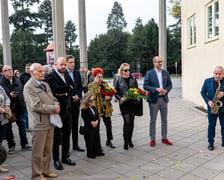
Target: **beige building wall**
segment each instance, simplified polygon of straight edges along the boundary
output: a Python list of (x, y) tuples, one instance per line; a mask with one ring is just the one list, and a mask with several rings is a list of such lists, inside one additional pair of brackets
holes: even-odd
[[(218, 39), (206, 43), (206, 5), (213, 1), (209, 0), (183, 0), (182, 3), (182, 85), (183, 89), (182, 94), (184, 99), (188, 100), (196, 104), (196, 105), (206, 107), (206, 105), (203, 100), (200, 94), (200, 91), (204, 81), (207, 78), (213, 76), (212, 72), (215, 66), (220, 65), (224, 66), (224, 0), (219, 0), (219, 35)], [(196, 15), (196, 46), (189, 48), (189, 36), (188, 19), (194, 15)]]

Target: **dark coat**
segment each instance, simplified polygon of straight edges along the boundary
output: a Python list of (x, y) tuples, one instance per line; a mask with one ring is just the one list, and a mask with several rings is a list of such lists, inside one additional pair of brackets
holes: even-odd
[(91, 121), (95, 121), (99, 119), (98, 117), (98, 113), (96, 107), (92, 106), (94, 107), (92, 107), (95, 113), (95, 116), (93, 113), (90, 108), (84, 109), (81, 110), (81, 114), (82, 118), (83, 118), (85, 131), (88, 133), (91, 133), (92, 131), (99, 130), (99, 122), (98, 125), (96, 128), (93, 128), (92, 124), (91, 126)]
[(77, 95), (81, 100), (82, 96), (82, 83), (81, 76), (79, 72), (80, 71), (74, 70), (73, 69), (73, 73), (74, 83), (73, 81), (74, 85), (74, 90), (75, 88), (74, 94)]
[[(74, 96), (74, 91), (75, 93), (74, 87), (75, 89), (74, 84), (71, 78), (68, 73), (65, 73), (64, 75), (67, 83), (65, 83), (57, 73), (54, 69), (52, 72), (52, 73), (47, 76), (47, 81), (51, 88), (53, 95), (58, 99), (60, 106), (60, 113), (61, 115), (65, 113), (65, 111), (67, 108), (71, 108), (71, 96)], [(64, 95), (58, 95), (56, 94), (66, 94)]]
[[(15, 114), (18, 115), (22, 114), (24, 113), (26, 108), (24, 99), (23, 94), (23, 86), (19, 79), (13, 77), (12, 85), (9, 80), (4, 77), (0, 80), (0, 84), (4, 89), (9, 98), (10, 98), (11, 102), (10, 106), (12, 109), (15, 104)], [(10, 95), (10, 92), (14, 92), (13, 91), (17, 93), (17, 94), (16, 98), (12, 98)]]
[(25, 72), (22, 74), (21, 74), (19, 78), (21, 82), (23, 85), (23, 87), (26, 83), (31, 77), (31, 75)]
[[(148, 70), (144, 79), (144, 82), (143, 87), (145, 90), (150, 92), (150, 98), (147, 100), (151, 103), (156, 103), (158, 99), (159, 95), (159, 94), (156, 90), (156, 88), (159, 88), (159, 81), (157, 77), (156, 71), (157, 70), (153, 69), (149, 71)], [(164, 89), (168, 92), (163, 97), (166, 103), (167, 102), (169, 101), (168, 96), (169, 91), (172, 89), (172, 82), (168, 71), (162, 69), (162, 75), (163, 89)]]
[[(204, 100), (207, 105), (209, 111), (211, 110), (209, 104), (208, 106), (208, 102), (211, 100), (212, 102), (215, 95), (215, 87), (214, 83), (215, 83), (214, 77), (210, 77), (212, 78), (209, 78), (205, 80), (201, 90), (201, 96), (202, 96)], [(224, 112), (224, 100), (223, 96), (220, 100), (223, 104), (223, 106), (219, 108), (219, 112)], [(224, 92), (224, 78), (221, 82), (220, 92)]]
[[(128, 92), (128, 88), (125, 84), (125, 80), (121, 77), (117, 77), (115, 82), (115, 86), (114, 86), (117, 91), (116, 95), (115, 95), (118, 100), (119, 98), (119, 100)], [(135, 78), (136, 77), (130, 76), (130, 81), (129, 88), (138, 88), (138, 84)]]

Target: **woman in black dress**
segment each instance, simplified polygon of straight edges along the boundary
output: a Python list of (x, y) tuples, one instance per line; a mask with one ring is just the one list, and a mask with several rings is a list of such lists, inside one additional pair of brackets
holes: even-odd
[(117, 78), (115, 84), (115, 89), (117, 90), (116, 97), (120, 102), (120, 107), (121, 113), (123, 117), (124, 122), (123, 127), (124, 147), (125, 150), (128, 150), (128, 146), (133, 147), (134, 147), (133, 143), (132, 142), (132, 137), (133, 133), (134, 125), (135, 112), (137, 107), (136, 101), (132, 100), (126, 100), (126, 98), (124, 96), (128, 91), (129, 88), (138, 88), (138, 84), (136, 79), (132, 76), (130, 76), (130, 65), (127, 63), (122, 63), (118, 71), (120, 77)]
[(87, 153), (87, 157), (90, 158), (96, 158), (96, 156), (103, 156), (104, 154), (102, 151), (100, 140), (99, 129), (99, 118), (97, 110), (94, 104), (94, 95), (89, 92), (88, 92), (83, 96), (81, 106), (81, 115), (84, 121), (84, 137), (86, 145)]

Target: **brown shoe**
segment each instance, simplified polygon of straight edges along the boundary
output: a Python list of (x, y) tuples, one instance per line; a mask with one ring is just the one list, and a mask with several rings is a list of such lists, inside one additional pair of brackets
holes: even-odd
[(45, 177), (54, 178), (55, 178), (59, 175), (53, 172), (50, 173), (46, 174), (44, 174)]
[(4, 168), (0, 166), (0, 173), (5, 173), (9, 172), (9, 170)]
[(47, 179), (43, 177), (39, 180), (47, 180)]

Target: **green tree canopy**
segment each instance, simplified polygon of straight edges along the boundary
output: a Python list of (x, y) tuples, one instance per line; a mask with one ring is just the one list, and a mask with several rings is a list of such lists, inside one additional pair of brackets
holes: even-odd
[(44, 0), (41, 4), (38, 9), (39, 16), (41, 21), (42, 26), (42, 30), (43, 28), (46, 35), (46, 41), (48, 45), (49, 41), (52, 41), (53, 39), (53, 31), (52, 18), (52, 14), (51, 1), (49, 0)]
[(76, 30), (76, 27), (74, 23), (70, 20), (69, 19), (65, 25), (65, 39), (66, 47), (70, 49), (74, 48), (74, 45), (73, 44), (75, 43), (77, 36), (76, 32), (75, 34)]
[(107, 27), (108, 31), (114, 29), (118, 30), (123, 31), (123, 29), (125, 29), (127, 25), (127, 23), (124, 16), (123, 11), (121, 4), (120, 4), (116, 1), (115, 1), (111, 12), (108, 17), (107, 23)]

